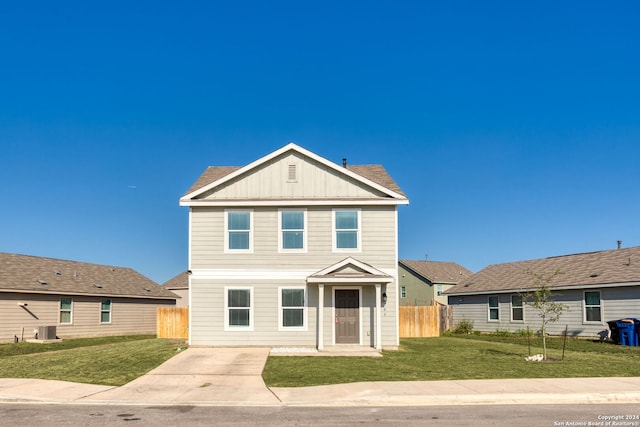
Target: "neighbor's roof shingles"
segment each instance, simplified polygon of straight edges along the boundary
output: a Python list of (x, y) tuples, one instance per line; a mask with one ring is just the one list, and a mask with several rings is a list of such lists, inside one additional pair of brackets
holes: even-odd
[(458, 264), (453, 262), (426, 261), (408, 260), (398, 260), (404, 267), (409, 269), (426, 279), (432, 283), (451, 284), (456, 284), (463, 281), (473, 274), (472, 272)]
[(156, 299), (174, 299), (178, 296), (132, 269), (64, 260), (6, 253), (0, 253), (0, 292), (15, 292), (78, 295), (84, 295), (137, 298)]
[(573, 287), (640, 282), (640, 246), (629, 248), (577, 254), (501, 264), (492, 265), (474, 274), (463, 282), (445, 292), (449, 294), (466, 294), (528, 290), (536, 287), (536, 280), (531, 274), (548, 276), (557, 271), (561, 272), (547, 285), (551, 287)]

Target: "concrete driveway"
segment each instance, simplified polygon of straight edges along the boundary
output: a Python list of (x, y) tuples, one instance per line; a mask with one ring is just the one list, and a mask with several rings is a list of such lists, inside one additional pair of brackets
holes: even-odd
[(138, 403), (151, 404), (212, 403), (234, 405), (272, 405), (280, 402), (266, 386), (261, 375), (269, 354), (269, 348), (198, 348), (190, 347), (147, 374), (125, 385), (82, 398), (78, 402), (95, 403)]

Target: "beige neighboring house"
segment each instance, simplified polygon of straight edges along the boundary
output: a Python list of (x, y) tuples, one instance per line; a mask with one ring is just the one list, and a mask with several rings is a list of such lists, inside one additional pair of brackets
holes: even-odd
[[(455, 323), (465, 320), (473, 322), (474, 330), (485, 332), (500, 330), (516, 331), (530, 328), (537, 331), (540, 327), (540, 319), (537, 312), (523, 301), (522, 294), (537, 289), (534, 274), (553, 278), (548, 284), (554, 300), (567, 306), (568, 310), (563, 313), (558, 322), (548, 324), (549, 334), (561, 335), (566, 327), (570, 335), (594, 338), (606, 335), (609, 321), (627, 318), (640, 318), (640, 246), (629, 248), (568, 255), (491, 265), (472, 275), (464, 281), (445, 292), (453, 309)], [(560, 274), (554, 275), (557, 270)]]
[(180, 298), (176, 300), (176, 307), (182, 308), (189, 307), (189, 279), (188, 272), (186, 271), (177, 275), (163, 284), (163, 287), (177, 295)]
[(473, 273), (455, 262), (424, 261), (412, 260), (399, 260), (400, 306), (415, 306), (448, 305), (447, 296), (441, 294), (467, 278)]
[(35, 338), (35, 333), (41, 326), (39, 339), (83, 337), (129, 334), (154, 334), (156, 330), (156, 307), (175, 306), (176, 295), (163, 288), (153, 281), (132, 269), (64, 260), (6, 253), (0, 253), (0, 311), (2, 318), (0, 325), (0, 342)]
[(353, 345), (383, 349), (397, 349), (399, 344), (398, 323), (398, 206), (408, 204), (408, 199), (381, 165), (348, 165), (345, 159), (340, 165), (291, 143), (243, 167), (209, 167), (180, 200), (180, 205), (189, 207), (190, 345), (215, 346), (234, 346), (310, 347), (322, 350), (329, 346)]

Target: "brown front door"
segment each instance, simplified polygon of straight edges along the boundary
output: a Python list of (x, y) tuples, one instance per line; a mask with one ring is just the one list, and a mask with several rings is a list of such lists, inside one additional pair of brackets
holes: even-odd
[(359, 328), (359, 290), (343, 289), (335, 289), (335, 316), (336, 314), (335, 324), (336, 344), (360, 344)]

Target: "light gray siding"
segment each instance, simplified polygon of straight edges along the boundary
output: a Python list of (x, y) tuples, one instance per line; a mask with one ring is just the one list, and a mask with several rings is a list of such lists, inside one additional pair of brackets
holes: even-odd
[[(203, 199), (214, 200), (218, 199), (227, 200), (247, 199), (252, 200), (267, 200), (276, 198), (315, 199), (350, 198), (364, 198), (381, 197), (382, 193), (372, 189), (313, 160), (294, 152), (277, 157), (252, 170), (251, 173), (232, 180), (203, 195)], [(290, 166), (295, 167), (295, 179), (290, 179)]]
[(395, 206), (382, 207), (361, 207), (362, 250), (355, 252), (334, 252), (332, 240), (333, 227), (332, 222), (332, 207), (316, 207), (307, 209), (307, 219), (308, 247), (306, 253), (278, 253), (278, 208), (254, 208), (253, 253), (224, 253), (224, 220), (225, 210), (221, 208), (192, 208), (191, 269), (207, 269), (211, 268), (242, 269), (306, 269), (317, 271), (350, 256), (381, 269), (396, 269), (396, 253)]
[[(73, 299), (72, 325), (61, 325), (59, 321), (59, 303), (61, 295), (22, 294), (16, 293), (0, 293), (0, 309), (3, 319), (0, 323), (0, 342), (11, 342), (16, 335), (19, 339), (34, 339), (34, 330), (39, 326), (57, 326), (57, 336), (64, 338), (84, 337), (129, 334), (156, 334), (156, 309), (160, 306), (174, 306), (173, 301), (117, 298), (112, 298), (111, 323), (100, 323), (100, 316), (101, 300), (110, 298), (94, 297), (68, 296)], [(20, 307), (18, 303), (27, 303), (26, 307)]]
[[(595, 338), (599, 332), (608, 329), (608, 321), (630, 317), (635, 318), (640, 318), (640, 287), (636, 286), (630, 287), (608, 287), (591, 289), (587, 291), (600, 291), (601, 305), (601, 322), (585, 322), (584, 307), (584, 290), (580, 289), (572, 290), (565, 290), (555, 293), (555, 301), (566, 304), (568, 308), (557, 322), (549, 324), (548, 332), (553, 335), (561, 335), (567, 326), (569, 335)], [(474, 322), (474, 330), (485, 332), (493, 332), (500, 330), (517, 331), (528, 327), (537, 332), (541, 325), (537, 312), (530, 306), (524, 305), (524, 321), (511, 321), (511, 294), (496, 294), (499, 298), (499, 308), (500, 318), (497, 322), (488, 320), (488, 295), (449, 296), (449, 303), (453, 307), (454, 324), (464, 320), (470, 320)]]

